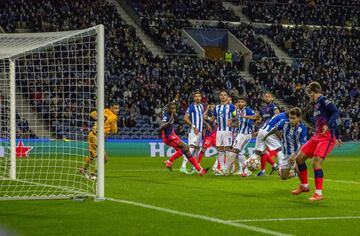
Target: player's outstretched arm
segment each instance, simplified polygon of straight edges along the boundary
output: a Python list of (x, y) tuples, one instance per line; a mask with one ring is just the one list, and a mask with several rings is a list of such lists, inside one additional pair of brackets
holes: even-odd
[(254, 115), (244, 115), (241, 113), (240, 112), (240, 116), (244, 118), (252, 120), (256, 120), (260, 119), (260, 115), (261, 114), (257, 113)]

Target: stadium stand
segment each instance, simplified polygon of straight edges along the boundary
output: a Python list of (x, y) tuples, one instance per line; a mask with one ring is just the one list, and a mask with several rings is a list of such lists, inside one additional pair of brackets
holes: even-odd
[(236, 15), (232, 9), (225, 9), (222, 5), (221, 1), (212, 1), (190, 0), (172, 0), (168, 1), (146, 0), (128, 0), (128, 3), (138, 12), (140, 16), (153, 16), (157, 18), (187, 19), (202, 20), (232, 21), (240, 21), (240, 17)]
[(289, 24), (329, 25), (346, 26), (360, 26), (360, 10), (359, 1), (345, 0), (338, 0), (330, 1), (324, 0), (320, 1), (310, 0), (288, 0), (266, 1), (262, 0), (260, 1), (255, 0), (251, 1), (244, 1), (246, 7), (243, 8), (243, 13), (252, 21), (259, 22)]
[[(226, 26), (236, 36), (255, 54), (250, 68), (255, 80), (249, 81), (242, 78), (238, 68), (220, 61), (182, 56), (168, 56), (161, 58), (153, 56), (137, 36), (134, 29), (125, 23), (112, 5), (103, 0), (83, 0), (77, 1), (61, 0), (54, 2), (29, 0), (21, 4), (8, 0), (0, 2), (0, 24), (6, 32), (13, 32), (20, 28), (35, 32), (67, 30), (84, 28), (101, 23), (106, 27), (106, 81), (107, 101), (116, 100), (120, 102), (121, 108), (119, 119), (120, 133), (115, 137), (129, 139), (159, 138), (157, 128), (160, 121), (161, 109), (179, 91), (183, 102), (179, 111), (180, 119), (191, 99), (190, 95), (194, 88), (199, 88), (205, 92), (204, 100), (215, 100), (220, 89), (224, 88), (234, 95), (242, 94), (250, 98), (250, 105), (257, 110), (261, 105), (261, 96), (264, 89), (270, 90), (289, 104), (309, 108), (301, 104), (308, 104), (304, 91), (304, 85), (311, 79), (323, 79), (326, 93), (334, 93), (334, 98), (341, 97), (339, 105), (342, 111), (343, 129), (347, 139), (359, 139), (359, 79), (358, 68), (355, 62), (359, 60), (358, 39), (358, 31), (349, 31), (330, 29), (319, 29), (308, 35), (305, 28), (284, 29), (277, 25), (268, 30), (268, 34), (293, 57), (302, 57), (308, 59), (298, 61), (290, 66), (275, 57), (273, 49), (258, 35), (256, 30), (249, 24), (241, 24), (235, 27)], [(157, 1), (129, 1), (142, 19), (142, 28), (151, 35), (155, 42), (169, 52), (190, 53), (192, 49), (180, 39), (178, 29), (189, 25), (188, 19), (235, 20), (239, 20), (232, 11), (227, 11), (220, 6), (216, 8), (210, 7), (203, 11), (196, 10), (204, 4), (197, 1), (189, 1), (197, 5), (185, 12), (180, 2), (187, 5), (188, 1), (175, 1), (164, 3)], [(248, 2), (247, 14), (253, 16), (255, 20), (269, 22), (280, 21), (272, 15), (274, 4), (261, 3), (265, 10), (264, 18), (258, 19), (256, 12), (251, 12), (252, 4), (261, 4)], [(58, 137), (64, 137), (63, 125), (60, 120), (55, 124), (49, 124)], [(344, 13), (344, 19), (330, 22), (319, 20), (315, 22), (310, 22), (311, 17), (306, 17), (309, 21), (304, 23), (344, 24), (347, 19)], [(303, 18), (285, 9), (289, 21), (301, 22)], [(321, 7), (332, 9), (327, 3), (339, 5), (340, 1), (323, 1)], [(46, 113), (42, 104), (34, 102), (34, 108)], [(178, 133), (185, 133), (186, 126), (179, 124)], [(323, 45), (326, 36), (336, 39)], [(71, 110), (70, 103), (63, 108), (68, 114)], [(351, 24), (356, 25), (358, 21), (351, 15)], [(288, 1), (278, 1), (279, 7), (284, 5)], [(313, 50), (322, 46), (326, 51)], [(349, 6), (355, 2), (346, 1)], [(345, 54), (348, 60), (342, 62)], [(347, 84), (338, 80), (345, 79)], [(78, 131), (86, 133), (86, 129)]]

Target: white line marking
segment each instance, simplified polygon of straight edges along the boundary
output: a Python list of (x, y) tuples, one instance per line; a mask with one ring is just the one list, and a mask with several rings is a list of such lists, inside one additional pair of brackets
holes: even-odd
[[(360, 184), (360, 182), (352, 181), (340, 180), (336, 180), (328, 179), (324, 178), (325, 183), (326, 181), (331, 182), (343, 183), (352, 184)], [(308, 178), (313, 180), (315, 178)]]
[[(166, 169), (129, 169), (125, 170), (121, 170), (121, 172), (168, 172), (168, 170)], [(352, 181), (340, 180), (336, 180), (328, 179), (324, 178), (324, 181), (333, 182), (343, 183), (352, 184), (360, 184), (360, 182)], [(173, 171), (179, 171), (179, 169), (173, 169)], [(268, 177), (278, 177), (276, 176), (265, 176)], [(309, 179), (313, 180), (314, 178), (309, 177)]]
[(261, 219), (248, 219), (232, 220), (229, 222), (258, 222), (277, 221), (298, 221), (317, 220), (333, 220), (352, 219), (360, 219), (360, 216), (345, 216), (341, 217), (317, 217), (299, 218), (279, 218)]
[(171, 214), (184, 216), (188, 217), (195, 218), (220, 224), (227, 225), (239, 228), (245, 229), (250, 231), (257, 232), (269, 235), (284, 236), (288, 236), (291, 234), (287, 234), (258, 227), (254, 226), (251, 226), (243, 224), (225, 220), (213, 217), (211, 217), (203, 215), (195, 214), (164, 208), (137, 202), (125, 200), (110, 198), (105, 198), (108, 200), (120, 203), (137, 206), (145, 208), (159, 211), (164, 212)]
[[(126, 170), (121, 170), (121, 172), (161, 172), (168, 171), (169, 173), (169, 170), (165, 169), (130, 169)], [(175, 170), (177, 169), (172, 169)]]

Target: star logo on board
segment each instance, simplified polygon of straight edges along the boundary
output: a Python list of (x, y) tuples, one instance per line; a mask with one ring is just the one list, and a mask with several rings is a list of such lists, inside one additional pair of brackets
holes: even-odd
[(27, 159), (29, 152), (34, 148), (31, 146), (25, 146), (22, 141), (19, 141), (17, 146), (16, 147), (16, 157), (26, 157)]

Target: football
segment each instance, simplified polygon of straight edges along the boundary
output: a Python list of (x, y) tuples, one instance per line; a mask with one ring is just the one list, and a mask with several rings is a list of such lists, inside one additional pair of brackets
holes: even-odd
[(260, 160), (257, 158), (249, 158), (246, 163), (249, 170), (252, 171), (256, 171), (256, 170), (260, 169), (261, 165)]

